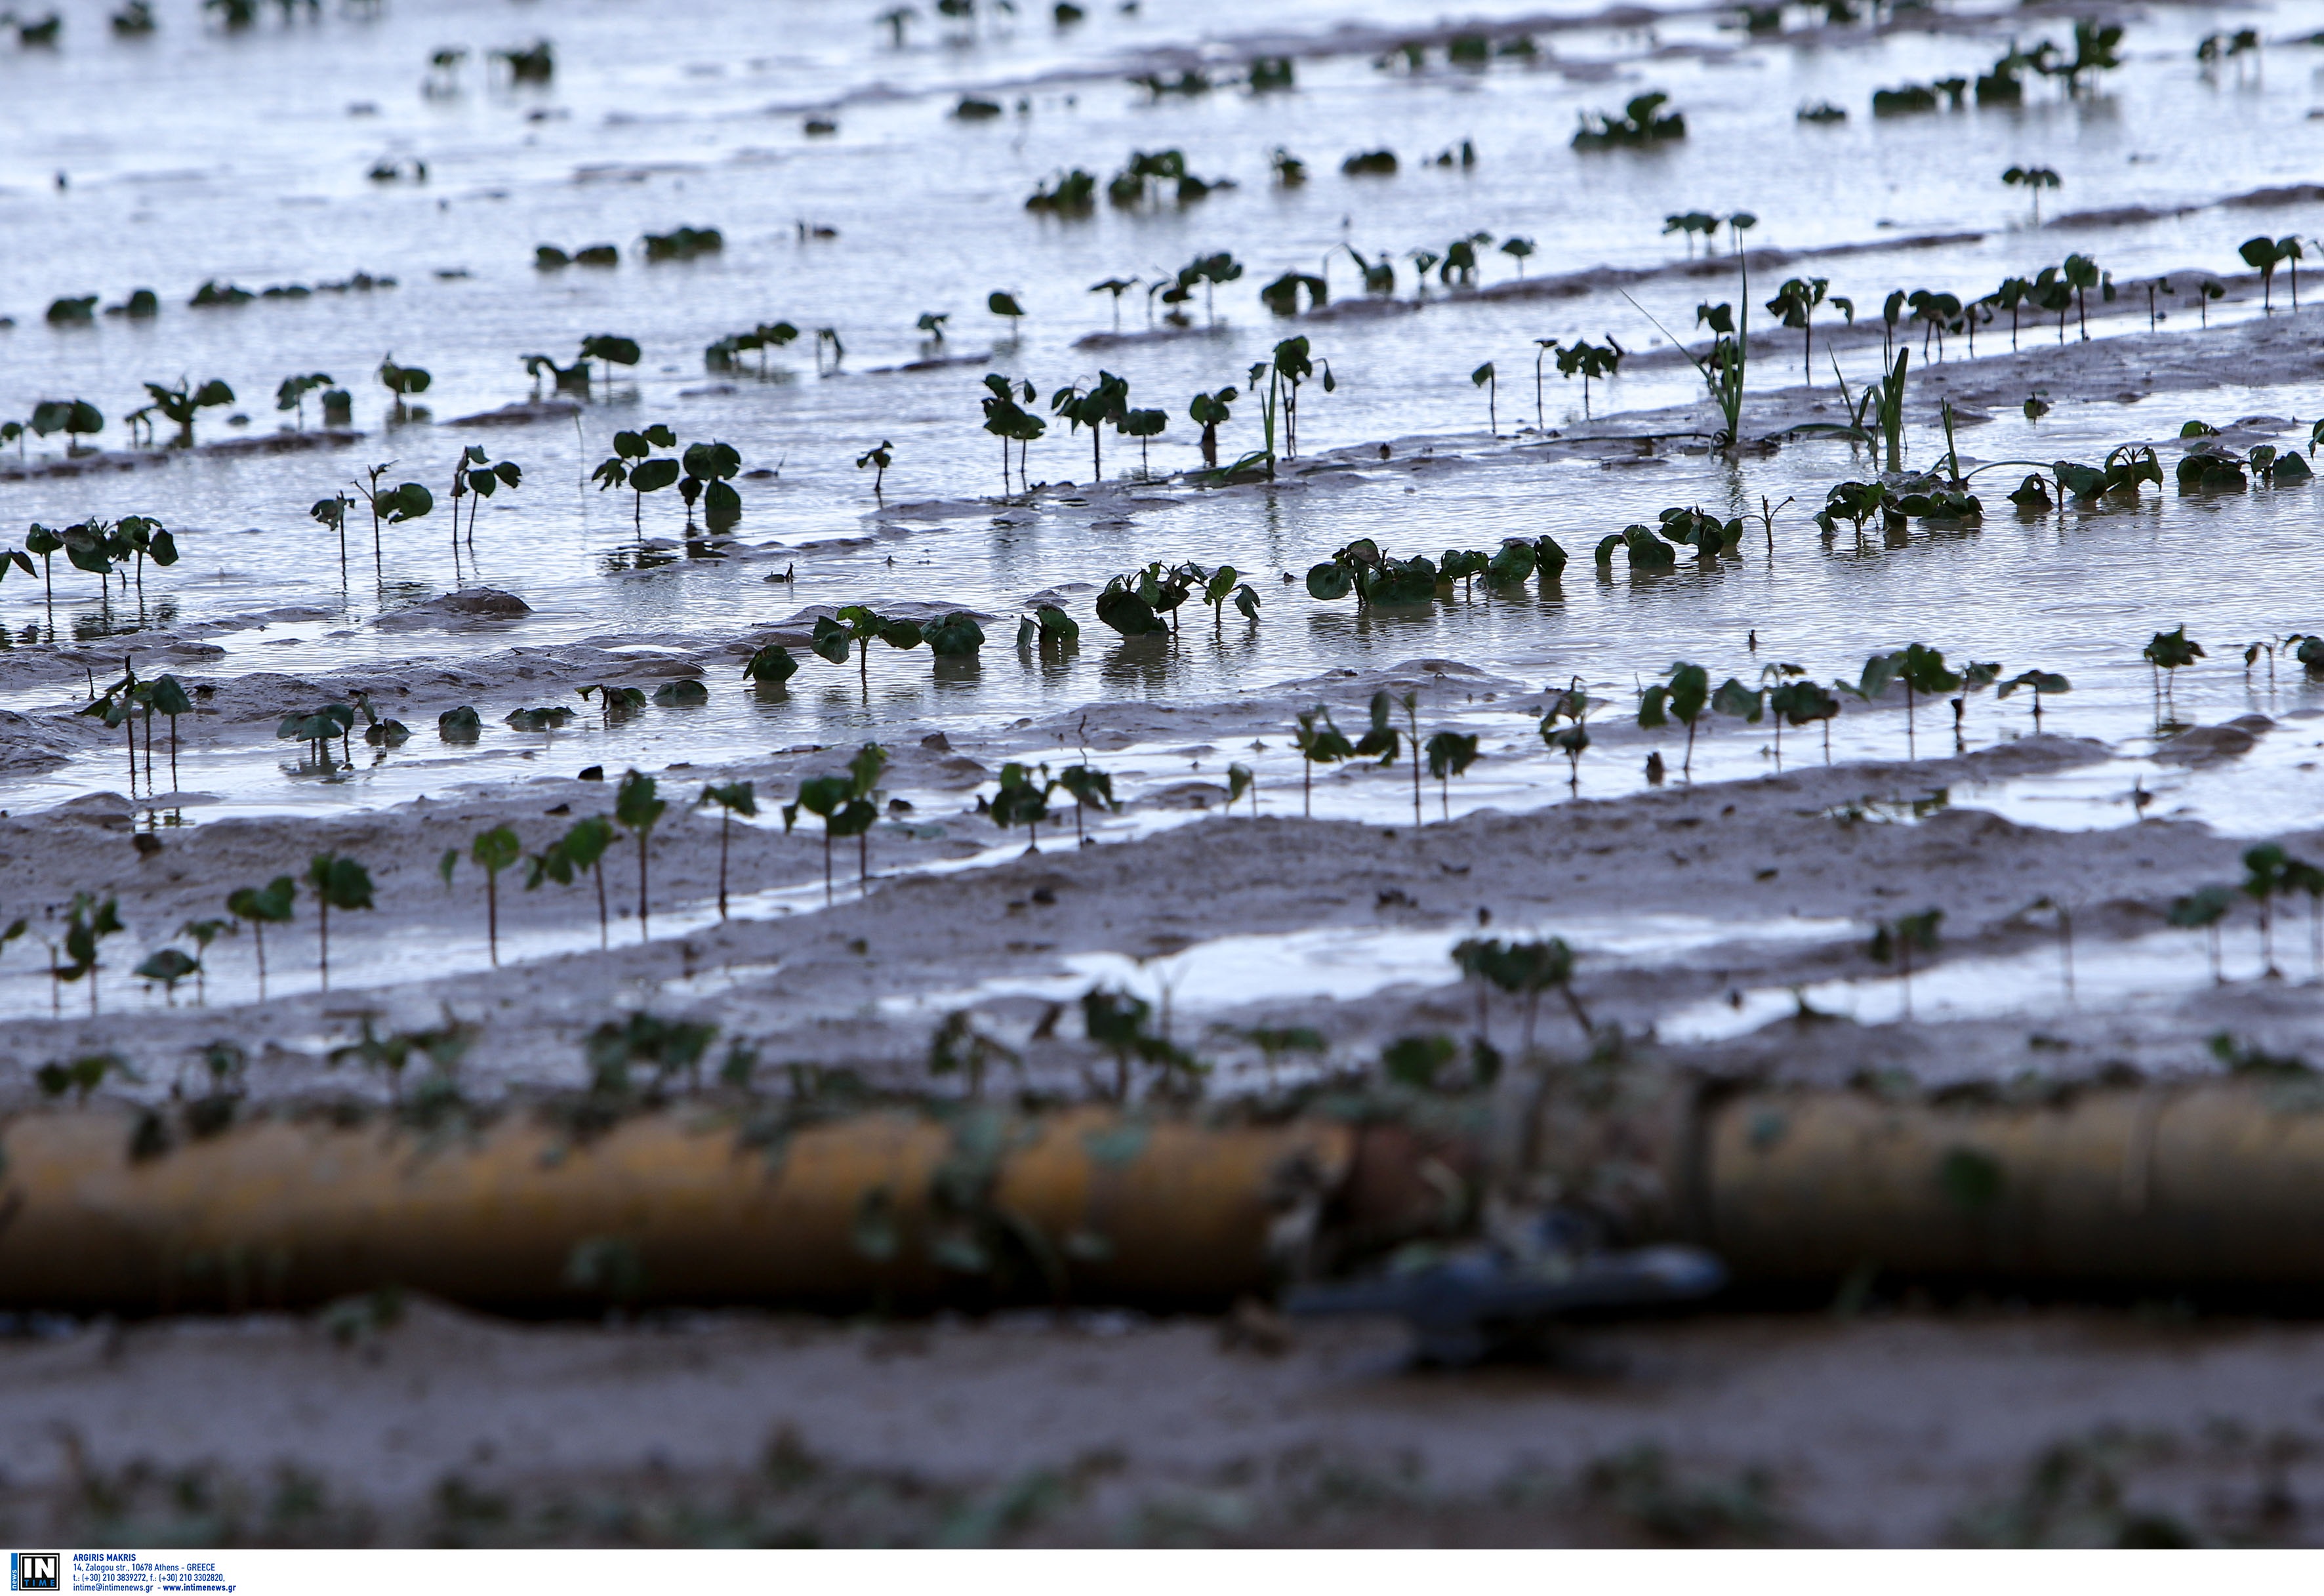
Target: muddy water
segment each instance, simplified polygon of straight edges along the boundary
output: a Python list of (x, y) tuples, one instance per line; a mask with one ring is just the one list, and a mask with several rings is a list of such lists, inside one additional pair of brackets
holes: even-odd
[[(1600, 415), (1691, 401), (1695, 379), (1655, 346), (1741, 285), (1661, 230), (1670, 212), (1752, 210), (1754, 248), (1815, 253), (1754, 268), (1755, 302), (1785, 272), (1825, 276), (1868, 314), (1891, 287), (1975, 291), (2083, 250), (2127, 286), (2171, 271), (2167, 328), (2196, 319), (2186, 285), (2235, 269), (2241, 239), (2312, 226), (2314, 202), (2227, 203), (2315, 170), (2319, 5), (2158, 13), (2132, 22), (2121, 66), (2077, 99), (2038, 81), (2022, 107), (1873, 119), (1873, 88), (1983, 70), (2013, 38), (2071, 37), (2040, 8), (1934, 13), (1937, 29), (1823, 26), (1795, 6), (1784, 37), (1747, 36), (1710, 10), (1607, 26), (1581, 6), (1469, 8), (1536, 54), (1382, 67), (1404, 7), (1311, 0), (1269, 8), (1264, 37), (1222, 4), (910, 26), (899, 49), (862, 7), (706, 8), (676, 29), (638, 5), (400, 4), (230, 33), (165, 3), (151, 39), (110, 38), (99, 5), (70, 6), (56, 49), (0, 51), (0, 417), (71, 393), (100, 406), (117, 453), (142, 382), (224, 377), (241, 400), (199, 420), (203, 441), (271, 437), (281, 376), (328, 370), (355, 392), (359, 439), (271, 450), (165, 452), (148, 465), (63, 475), (59, 438), (28, 442), (22, 477), (0, 476), (0, 525), (153, 512), (179, 529), (185, 558), (135, 594), (64, 573), (55, 606), (21, 573), (0, 588), (0, 707), (46, 720), (78, 706), (73, 682), (34, 663), (57, 646), (87, 672), (177, 638), (198, 649), (160, 659), (190, 681), (278, 675), (285, 711), (351, 678), (419, 733), (405, 748), (318, 771), (260, 720), (187, 722), (171, 816), (330, 811), (596, 764), (703, 763), (945, 728), (999, 751), (1055, 749), (1082, 706), (1133, 697), (1188, 712), (1187, 737), (1109, 754), (1130, 795), (1247, 761), (1278, 813), (1298, 776), (1280, 716), (1233, 708), (1286, 682), (1446, 659), (1486, 673), (1426, 712), (1484, 737), (1487, 759), (1428, 807), (1520, 807), (1637, 788), (1645, 751), (1618, 727), (1638, 682), (1680, 657), (1746, 678), (1785, 660), (1828, 680), (1908, 640), (2073, 678), (2050, 729), (2105, 741), (2112, 761), (1947, 799), (2057, 826), (2130, 823), (2133, 794), (2248, 835), (2324, 822), (2312, 770), (2324, 704), (2298, 669), (2244, 672), (2242, 643), (2319, 627), (2315, 489), (2181, 496), (2020, 517), (1999, 503), (2016, 470), (1988, 473), (1985, 523), (1863, 549), (1819, 541), (1801, 511), (1871, 463), (1846, 443), (1804, 441), (1729, 465), (1685, 439), (1609, 453), (1532, 436), (1534, 339), (1615, 334), (1639, 361), (1593, 395)], [(1057, 489), (1004, 504), (975, 403), (988, 369), (1056, 387), (1104, 367), (1173, 419), (1143, 464), (1109, 435), (1104, 472), (1155, 475), (1127, 498)], [(1968, 461), (2096, 457), (2125, 440), (2168, 445), (2190, 416), (2294, 442), (2320, 405), (2310, 383), (2188, 394), (2055, 393), (2038, 425), (2006, 410), (1961, 435)], [(1575, 557), (1561, 586), (1362, 616), (1282, 581), (1356, 536), (1413, 553), (1551, 534)], [(1185, 395), (1231, 383), (1293, 330), (1332, 364), (1335, 390), (1303, 396), (1302, 451), (1332, 467), (1264, 488), (1199, 489)], [(722, 649), (819, 604), (960, 604), (991, 618), (973, 668), (876, 650), (870, 680), (811, 658), (786, 693), (747, 692)], [(590, 486), (614, 429), (656, 421), (742, 449), (745, 512), (733, 544), (687, 544), (681, 505)], [(1266, 600), (1257, 623), (1189, 617), (1178, 641), (1117, 641), (1087, 610), (1106, 577), (1151, 558), (1235, 563)], [(1590, 566), (1597, 538), (1673, 503), (1743, 511), (1797, 502), (1723, 567), (1642, 579)], [(1167, 146), (1237, 186), (1194, 203), (1047, 219), (1021, 208), (1037, 180)], [(708, 705), (524, 735), (499, 722), (632, 660), (644, 683), (711, 649)], [(518, 358), (602, 331), (645, 346), (573, 413), (452, 428), (533, 392)], [(439, 495), (431, 518), (339, 545), (305, 510), (382, 460)], [(1478, 231), (1529, 237), (1556, 295), (1515, 292), (1517, 262), (1481, 249), (1483, 293), (1416, 292), (1409, 252)], [(1650, 88), (1668, 90), (1693, 130), (1683, 144), (1591, 155), (1567, 147), (1575, 116)], [(128, 781), (119, 743), (76, 722), (66, 763), (0, 776), (0, 806), (23, 810)], [(1133, 289), (1115, 318), (1094, 280), (1156, 274), (1222, 248), (1247, 268), (1174, 328)], [(1577, 678), (1602, 701), (1600, 742), (1571, 783), (1534, 733), (1545, 687)], [(2281, 724), (2239, 762), (2200, 769), (2153, 761), (2159, 726), (2257, 714)], [(1296, 57), (1296, 90), (1156, 97), (1125, 79), (1201, 62), (1223, 81), (1257, 50)], [(459, 631), (376, 624), (437, 594), (477, 585), (522, 595), (527, 619)], [(474, 442), (527, 473), (456, 540), (445, 496), (456, 451)], [(765, 370), (706, 371), (704, 344), (777, 317), (809, 330)], [(1043, 660), (1008, 646), (1023, 604), (1047, 593), (1083, 618), (1081, 648)], [(1401, 770), (1322, 780), (1316, 813), (1388, 817), (1406, 811)], [(2182, 621), (2213, 652), (2158, 706), (2138, 645)], [(1699, 779), (1773, 769), (1769, 728), (1721, 725), (1696, 748)], [(1326, 273), (1334, 305), (1295, 322), (1268, 317), (1254, 290), (1286, 268)], [(189, 309), (198, 282), (323, 285), (364, 271), (395, 284)], [(159, 317), (46, 326), (51, 298), (157, 290)], [(1895, 704), (1838, 723), (1833, 758), (1895, 758), (1906, 743)], [(718, 255), (649, 266), (638, 239), (684, 224), (723, 228)], [(1058, 427), (1031, 452), (1036, 481), (1088, 481), (1088, 438)], [(388, 354), (434, 373), (419, 410), (396, 417), (371, 372)], [(513, 87), (484, 51), (551, 38), (555, 82)], [(2255, 61), (2199, 69), (2196, 40), (2255, 22), (2270, 42)], [(2043, 228), (1995, 174), (2015, 161), (2061, 171)], [(1398, 302), (1363, 301), (1345, 245), (1398, 255)], [(2027, 731), (2024, 698), (1970, 704), (1968, 746)], [(618, 244), (618, 268), (536, 271), (534, 245)], [(1585, 434), (1576, 387), (1550, 374), (1538, 421)], [(433, 715), (464, 701), (485, 713), (474, 749), (439, 743)], [(1388, 146), (1403, 161), (1392, 180), (1342, 177), (1342, 156)], [(1796, 380), (1798, 344), (1784, 333), (1759, 353), (1768, 385)], [(896, 446), (882, 509), (855, 458), (883, 438)], [(1915, 748), (1951, 749), (1942, 706), (1919, 715)], [(2143, 288), (2092, 330), (2144, 330)], [(2259, 310), (2241, 281), (2209, 314), (2229, 325)], [(1260, 441), (1248, 401), (1222, 440), (1230, 456)], [(1277, 147), (1309, 162), (1304, 186), (1269, 180)], [(1497, 440), (1471, 372), (1494, 361)], [(1852, 383), (1878, 358), (1861, 341), (1838, 350)], [(998, 289), (1029, 312), (1015, 328), (983, 309)], [(983, 123), (949, 115), (965, 95), (1002, 106)], [(1819, 100), (1848, 108), (1843, 125), (1794, 119)], [(1915, 426), (1907, 455), (1924, 466), (1942, 444)], [(941, 343), (913, 328), (924, 310), (951, 317)], [(818, 360), (812, 329), (828, 327), (846, 353)], [(1781, 757), (1823, 756), (1801, 731)]]

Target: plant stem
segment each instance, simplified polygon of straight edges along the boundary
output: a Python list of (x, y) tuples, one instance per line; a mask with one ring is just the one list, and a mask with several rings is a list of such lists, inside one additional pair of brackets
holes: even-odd
[(491, 964), (497, 969), (497, 903), (496, 890), (497, 870), (487, 870), (488, 926), (488, 947)]
[(641, 829), (639, 833), (640, 857), (639, 916), (641, 922), (641, 943), (650, 939), (650, 930), (648, 899), (648, 850), (650, 840), (650, 830)]
[(327, 926), (328, 899), (318, 897), (319, 975), (321, 990), (327, 992), (328, 964)]
[(720, 856), (719, 861), (718, 903), (720, 920), (724, 921), (728, 917), (727, 875), (728, 846), (732, 811), (727, 809), (722, 816)]
[(600, 910), (601, 928), (601, 951), (609, 946), (609, 912), (601, 855), (593, 866)]

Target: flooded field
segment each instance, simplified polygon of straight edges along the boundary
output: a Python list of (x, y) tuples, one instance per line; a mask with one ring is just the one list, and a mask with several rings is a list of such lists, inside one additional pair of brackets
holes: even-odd
[[(686, 1087), (808, 1117), (872, 1100), (948, 1113), (1004, 1084), (1022, 1103), (1274, 1115), (1335, 1092), (1509, 1118), (1518, 1081), (1651, 1067), (1708, 1082), (2004, 1092), (2297, 1075), (2323, 1039), (2324, 581), (2313, 238), (2324, 205), (2324, 5), (1472, 5), (1442, 18), (1385, 1), (734, 5), (670, 14), (625, 1), (70, 4), (0, 37), (0, 1099), (170, 1115), (204, 1084), (235, 1113), (409, 1112), (407, 1092), (484, 1117), (644, 1071), (643, 1036), (690, 1038), (622, 1113)], [(1868, 1498), (1810, 1522), (1813, 1539), (1914, 1538), (1935, 1522)]]

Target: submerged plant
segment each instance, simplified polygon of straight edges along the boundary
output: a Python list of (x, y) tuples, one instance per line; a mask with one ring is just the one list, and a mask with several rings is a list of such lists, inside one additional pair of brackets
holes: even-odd
[(1585, 719), (1593, 704), (1582, 689), (1577, 676), (1565, 689), (1553, 696), (1536, 730), (1551, 751), (1564, 754), (1569, 760), (1570, 790), (1578, 795), (1579, 764), (1591, 742)]
[(394, 415), (401, 420), (407, 414), (406, 400), (411, 395), (425, 392), (431, 385), (432, 374), (420, 367), (401, 365), (391, 355), (383, 359), (376, 373), (381, 383), (395, 396)]
[(1605, 112), (1582, 113), (1571, 145), (1577, 150), (1601, 150), (1620, 147), (1638, 147), (1685, 138), (1687, 130), (1683, 114), (1674, 111), (1665, 114), (1662, 109), (1671, 97), (1661, 91), (1652, 91), (1631, 97), (1618, 115)]
[(2156, 697), (2166, 702), (2171, 698), (2171, 687), (2178, 669), (2190, 667), (2206, 655), (2202, 645), (2187, 637), (2184, 623), (2169, 632), (2157, 632), (2142, 650), (2142, 657), (2150, 664), (2151, 674), (2157, 685)]
[(1686, 727), (1687, 737), (1682, 767), (1683, 774), (1691, 774), (1692, 751), (1700, 720), (1710, 702), (1711, 690), (1705, 668), (1687, 661), (1676, 661), (1665, 672), (1665, 679), (1642, 689), (1637, 721), (1642, 729), (1656, 729), (1667, 725), (1673, 718)]
[(335, 386), (335, 381), (329, 374), (318, 372), (286, 377), (278, 387), (276, 398), (277, 411), (295, 411), (298, 429), (303, 431), (303, 401), (307, 393), (318, 389), (327, 389)]
[(2234, 891), (2228, 887), (2213, 884), (2174, 899), (2168, 909), (2168, 923), (2174, 927), (2201, 929), (2206, 935), (2214, 983), (2223, 983), (2220, 926), (2233, 902)]

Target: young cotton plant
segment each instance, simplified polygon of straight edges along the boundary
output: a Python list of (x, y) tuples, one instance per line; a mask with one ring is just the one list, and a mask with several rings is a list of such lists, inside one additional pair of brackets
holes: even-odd
[(588, 872), (594, 878), (600, 917), (601, 949), (609, 946), (610, 913), (603, 870), (603, 858), (615, 838), (613, 823), (601, 814), (578, 819), (565, 835), (529, 859), (525, 890), (537, 890), (546, 880), (570, 886), (580, 872)]
[(624, 485), (633, 493), (633, 528), (642, 538), (642, 496), (669, 487), (678, 481), (682, 469), (678, 459), (653, 455), (655, 449), (676, 449), (677, 438), (669, 426), (658, 422), (640, 430), (617, 430), (613, 440), (613, 454), (602, 462), (590, 475), (602, 492)]
[(292, 876), (278, 875), (264, 888), (244, 887), (231, 891), (225, 901), (227, 912), (235, 921), (248, 924), (253, 930), (259, 996), (265, 999), (267, 979), (264, 949), (264, 929), (267, 925), (287, 925), (293, 919), (298, 886)]
[(876, 743), (864, 744), (853, 758), (845, 773), (803, 780), (796, 800), (780, 807), (787, 835), (795, 826), (802, 811), (818, 816), (824, 822), (823, 848), (826, 905), (834, 900), (832, 847), (835, 838), (851, 836), (859, 838), (859, 889), (868, 890), (868, 834), (879, 816), (872, 797), (888, 761), (887, 750)]
[(1015, 761), (1006, 763), (1000, 773), (998, 790), (989, 800), (980, 798), (980, 805), (1004, 831), (1020, 824), (1028, 830), (1028, 855), (1038, 852), (1038, 826), (1051, 816), (1048, 800), (1062, 783), (1051, 776), (1046, 762), (1031, 768)]
[(1315, 766), (1339, 763), (1355, 756), (1355, 745), (1338, 730), (1326, 706), (1319, 704), (1314, 710), (1297, 715), (1294, 741), (1301, 754), (1303, 780), (1303, 817), (1312, 818), (1312, 780)]
[(758, 816), (753, 784), (746, 780), (705, 786), (695, 805), (697, 809), (715, 807), (720, 811), (719, 864), (717, 896), (719, 917), (722, 922), (728, 918), (727, 881), (730, 835), (733, 819), (738, 814), (747, 818)]
[(669, 807), (667, 801), (659, 797), (655, 780), (632, 769), (626, 770), (617, 789), (613, 822), (636, 838), (639, 861), (638, 908), (641, 942), (650, 940), (649, 894), (649, 854), (651, 832)]
[[(521, 843), (513, 830), (503, 824), (481, 832), (472, 842), (468, 857), (486, 873), (489, 957), (491, 964), (497, 969), (497, 877), (503, 871), (516, 864), (522, 856)], [(438, 873), (449, 890), (460, 857), (457, 848), (447, 848), (438, 862)]]
[(336, 908), (345, 912), (374, 909), (373, 883), (365, 867), (351, 858), (327, 852), (311, 857), (305, 880), (315, 899), (318, 917), (318, 974), (321, 989), (328, 990), (328, 929), (330, 910)]
[(1586, 715), (1594, 704), (1582, 689), (1580, 678), (1576, 676), (1566, 689), (1553, 696), (1536, 730), (1548, 749), (1564, 755), (1569, 760), (1570, 791), (1578, 796), (1579, 765), (1591, 742), (1586, 725)]

